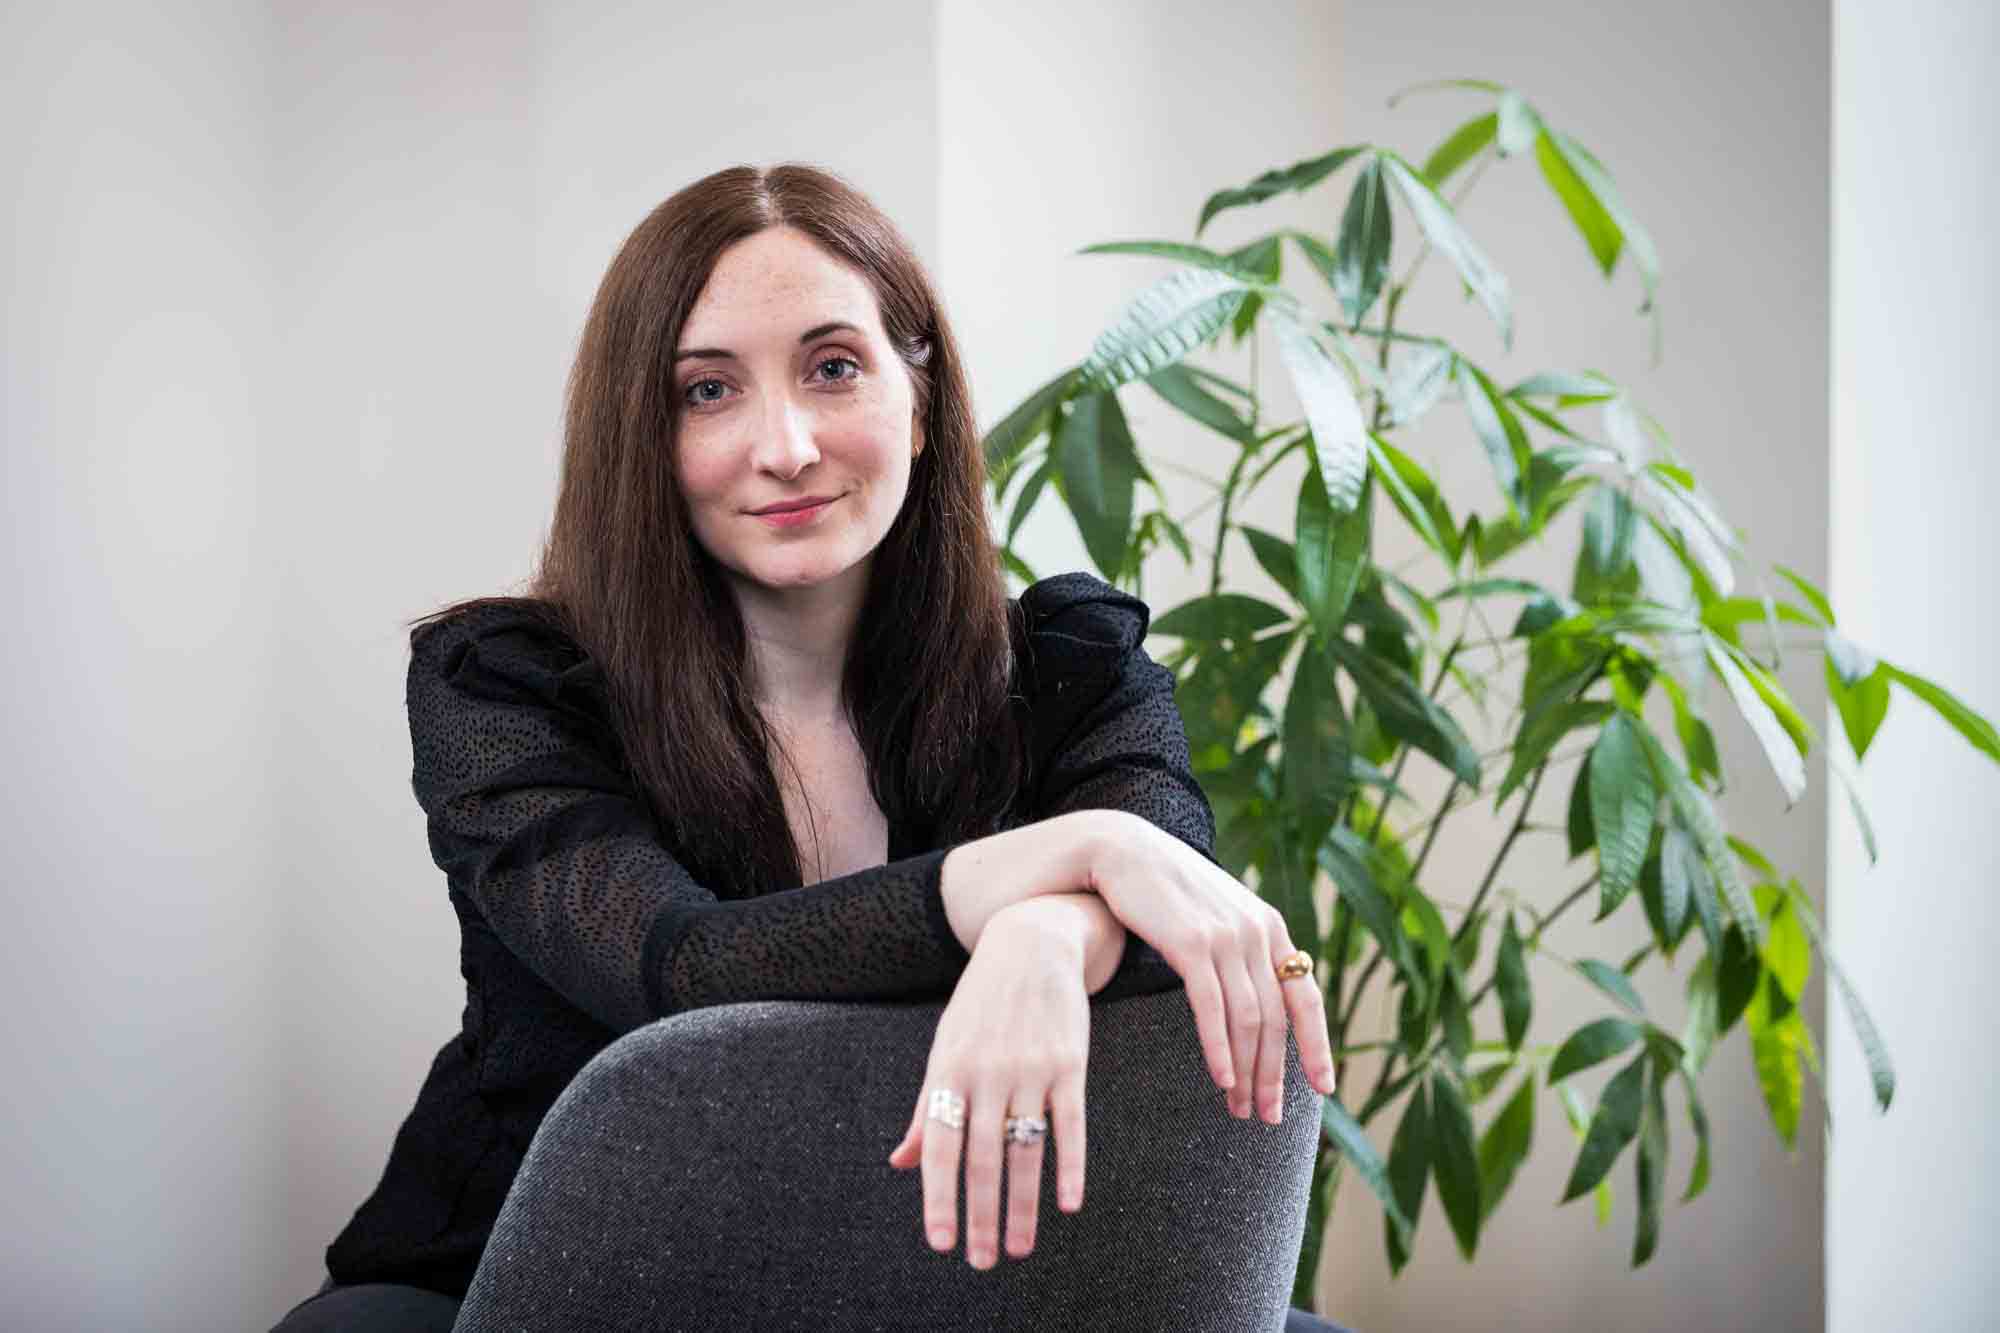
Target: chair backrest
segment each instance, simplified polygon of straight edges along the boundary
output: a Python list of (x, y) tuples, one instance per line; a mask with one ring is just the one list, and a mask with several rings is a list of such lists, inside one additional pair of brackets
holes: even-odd
[(1236, 1119), (1207, 1072), (1184, 991), (1094, 1003), (1086, 1096), (1087, 1164), (1084, 1207), (1073, 1215), (1055, 1208), (1053, 1133), (1046, 1150), (1035, 1251), (1022, 1261), (1004, 1254), (993, 1269), (973, 1270), (956, 1251), (939, 1255), (923, 1240), (921, 1171), (892, 1169), (885, 1159), (908, 1127), (943, 1004), (760, 1002), (702, 1008), (633, 1030), (598, 1054), (566, 1088), (541, 1125), (506, 1200), (461, 1310), (456, 1329), (837, 1330), (1211, 1330), (1239, 1333), (1282, 1329), (1301, 1240), (1323, 1099), (1307, 1082), (1289, 1033), (1282, 1124)]

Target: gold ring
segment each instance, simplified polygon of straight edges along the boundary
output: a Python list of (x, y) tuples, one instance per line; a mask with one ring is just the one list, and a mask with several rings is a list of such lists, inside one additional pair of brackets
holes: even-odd
[(1310, 954), (1303, 950), (1297, 950), (1288, 955), (1277, 964), (1277, 976), (1280, 982), (1302, 977), (1312, 977), (1314, 968), (1313, 960)]

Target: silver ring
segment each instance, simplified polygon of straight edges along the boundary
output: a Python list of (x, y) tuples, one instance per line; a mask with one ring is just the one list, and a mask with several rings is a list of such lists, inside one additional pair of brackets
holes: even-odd
[(965, 1098), (947, 1088), (936, 1088), (931, 1092), (926, 1118), (938, 1121), (953, 1129), (963, 1129), (966, 1106)]
[(1049, 1130), (1046, 1119), (1039, 1115), (1029, 1116), (1008, 1116), (1005, 1121), (1006, 1138), (1009, 1142), (1026, 1145), (1041, 1143)]

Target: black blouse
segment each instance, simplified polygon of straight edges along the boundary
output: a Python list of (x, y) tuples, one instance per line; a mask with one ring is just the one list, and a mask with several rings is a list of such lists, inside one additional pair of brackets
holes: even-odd
[[(461, 927), (461, 970), (468, 987), (461, 1029), (440, 1050), (394, 1143), (381, 1181), (325, 1252), (335, 1282), (406, 1282), (462, 1298), (530, 1140), (561, 1089), (601, 1049), (630, 1029), (691, 1008), (759, 999), (943, 1001), (970, 957), (944, 915), (938, 872), (949, 846), (926, 846), (923, 832), (892, 820), (887, 863), (800, 888), (729, 900), (699, 885), (670, 848), (624, 771), (598, 668), (573, 641), (522, 609), (477, 608), (415, 629), (407, 685), (415, 796), (428, 817), (429, 843)], [(1089, 573), (1044, 578), (1021, 593), (1015, 688), (1028, 702), (1028, 765), (1017, 807), (1021, 824), (1088, 807), (1130, 810), (1213, 858), (1214, 815), (1193, 774), (1171, 673), (1144, 652), (1148, 606)], [(1096, 1000), (1159, 992), (1182, 984), (1154, 948), (1130, 936), (1117, 971)]]

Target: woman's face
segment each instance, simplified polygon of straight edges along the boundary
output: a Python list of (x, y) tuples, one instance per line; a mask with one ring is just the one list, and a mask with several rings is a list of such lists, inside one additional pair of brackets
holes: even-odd
[[(819, 585), (851, 571), (865, 582), (867, 561), (900, 512), (921, 435), (914, 418), (914, 388), (906, 368), (889, 344), (872, 290), (866, 281), (793, 228), (773, 226), (724, 250), (682, 328), (673, 368), (679, 428), (676, 472), (700, 544), (736, 579), (758, 590)], [(808, 499), (824, 502), (782, 524), (754, 513), (771, 505)]]

